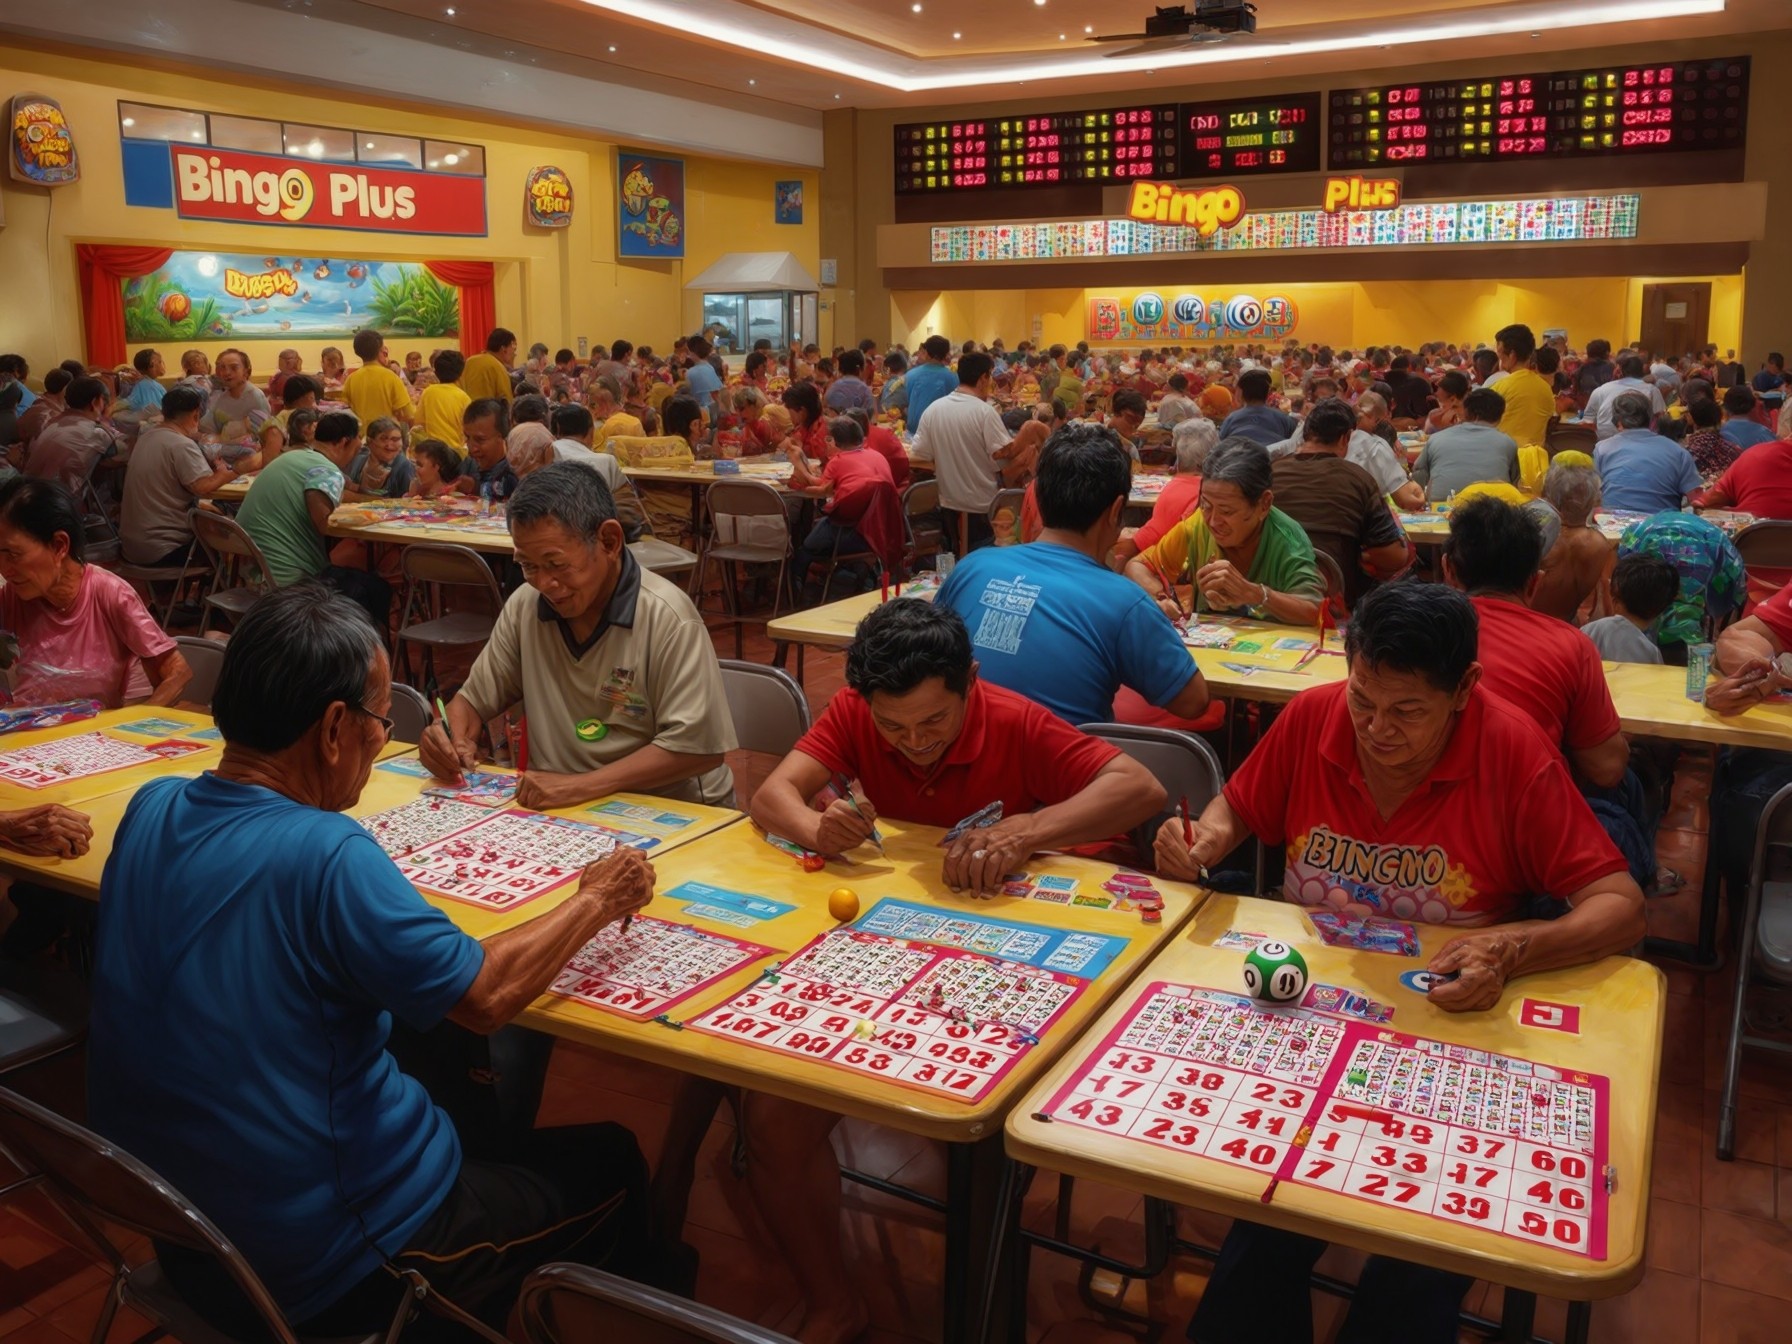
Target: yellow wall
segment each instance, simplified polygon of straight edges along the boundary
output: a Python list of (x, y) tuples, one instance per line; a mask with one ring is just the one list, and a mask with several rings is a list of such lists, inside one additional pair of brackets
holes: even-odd
[[(0, 349), (25, 354), (37, 375), (62, 358), (85, 355), (74, 250), (76, 242), (142, 243), (235, 251), (405, 259), (491, 260), (497, 264), (497, 318), (527, 345), (538, 340), (554, 348), (623, 337), (666, 351), (676, 336), (699, 328), (700, 296), (683, 292), (683, 283), (728, 251), (791, 251), (813, 274), (819, 266), (819, 189), (817, 172), (688, 156), (685, 261), (624, 261), (616, 258), (615, 154), (606, 142), (363, 101), (354, 105), (270, 86), (267, 80), (233, 83), (93, 55), (38, 52), (0, 45), (0, 82), (59, 98), (74, 130), (82, 164), (82, 181), (50, 192), (6, 180), (0, 187), (5, 226), (0, 228)], [(486, 147), (488, 237), (454, 239), (180, 220), (173, 211), (124, 206), (116, 106), (119, 99), (477, 143)], [(530, 168), (549, 161), (565, 168), (574, 186), (573, 226), (556, 232), (523, 225), (523, 182)], [(805, 224), (774, 225), (774, 181), (799, 178), (805, 181)], [(259, 373), (272, 371), (280, 341), (243, 342)], [(324, 341), (294, 342), (313, 369)], [(394, 353), (444, 342), (395, 338)], [(231, 341), (201, 344), (214, 353)], [(179, 351), (163, 351), (174, 369)]]
[[(1295, 284), (1247, 287), (1260, 296), (1279, 295), (1294, 302), (1298, 319), (1290, 339), (1349, 347), (1380, 344), (1414, 347), (1433, 340), (1491, 344), (1494, 331), (1516, 321), (1537, 331), (1564, 326), (1573, 347), (1602, 336), (1619, 345), (1639, 338), (1643, 285), (1665, 279), (1703, 281), (1712, 285), (1709, 339), (1723, 349), (1739, 347), (1743, 282), (1740, 276), (1566, 278), (1562, 279)], [(891, 294), (892, 339), (911, 348), (936, 331), (954, 341), (1003, 339), (1010, 347), (1024, 339), (1070, 344), (1087, 339), (1087, 300), (1108, 295), (1126, 302), (1152, 285), (1128, 285), (1102, 289), (898, 291)], [(1187, 290), (1219, 298), (1246, 287), (1166, 285), (1154, 288), (1167, 299)]]

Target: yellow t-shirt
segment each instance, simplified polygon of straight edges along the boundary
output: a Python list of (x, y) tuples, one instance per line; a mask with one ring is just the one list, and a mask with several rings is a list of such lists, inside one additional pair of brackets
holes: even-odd
[(665, 403), (674, 397), (676, 390), (672, 384), (660, 382), (654, 384), (648, 395), (648, 404), (657, 412), (661, 410)]
[(464, 448), (463, 416), (472, 399), (460, 385), (438, 383), (425, 388), (421, 397), (422, 432), (424, 437), (439, 439), (458, 451)]
[(1555, 395), (1550, 383), (1534, 370), (1523, 368), (1511, 372), (1493, 387), (1505, 399), (1506, 409), (1498, 427), (1519, 446), (1544, 444), (1548, 423), (1555, 414)]
[(386, 367), (376, 364), (365, 364), (347, 376), (342, 389), (342, 397), (359, 421), (363, 435), (373, 420), (383, 417), (396, 418), (402, 425), (415, 421), (415, 411), (407, 386), (399, 376)]
[(612, 436), (645, 437), (645, 429), (640, 419), (624, 411), (616, 411), (597, 427), (594, 436), (594, 447), (601, 449), (604, 443)]
[(494, 398), (508, 402), (512, 396), (512, 385), (509, 372), (498, 358), (489, 352), (481, 352), (468, 359), (459, 384), (471, 400)]

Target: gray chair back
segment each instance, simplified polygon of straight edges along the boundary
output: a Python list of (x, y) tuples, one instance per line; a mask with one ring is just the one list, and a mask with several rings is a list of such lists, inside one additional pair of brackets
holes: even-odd
[(1218, 756), (1205, 741), (1191, 733), (1169, 728), (1113, 723), (1081, 724), (1081, 731), (1113, 745), (1141, 765), (1164, 787), (1167, 797), (1166, 810), (1133, 830), (1133, 840), (1142, 863), (1149, 861), (1158, 828), (1165, 819), (1180, 812), (1180, 801), (1186, 797), (1191, 816), (1197, 816), (1223, 788), (1225, 774)]
[(184, 700), (204, 707), (209, 710), (222, 666), (226, 645), (218, 641), (194, 636), (175, 636), (175, 644), (194, 674), (183, 695)]
[(427, 701), (420, 691), (407, 684), (395, 682), (392, 686), (392, 699), (389, 716), (394, 722), (392, 737), (396, 740), (411, 744), (418, 743), (431, 718), (431, 711)]
[(626, 1341), (630, 1344), (793, 1344), (790, 1338), (696, 1302), (590, 1267), (563, 1262), (546, 1265), (533, 1272), (524, 1283), (518, 1306), (526, 1344), (589, 1344), (593, 1341)]
[(786, 672), (767, 665), (729, 659), (720, 660), (723, 683), (740, 748), (784, 756), (811, 727), (811, 714), (804, 692)]

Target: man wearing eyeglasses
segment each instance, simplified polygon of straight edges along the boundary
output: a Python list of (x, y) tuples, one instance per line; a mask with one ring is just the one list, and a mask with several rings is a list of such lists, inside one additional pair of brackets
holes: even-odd
[[(348, 817), (390, 732), (391, 677), (382, 637), (350, 600), (310, 582), (266, 596), (243, 620), (226, 651), (213, 704), (225, 751), (215, 771), (144, 785), (121, 819), (101, 885), (89, 1049), (89, 1122), (192, 1199), (241, 1250), (300, 1337), (355, 1336), (386, 1329), (402, 1295), (398, 1274), (417, 1271), (438, 1291), (499, 1330), (529, 1270), (567, 1256), (624, 1273), (656, 1275), (664, 1259), (648, 1238), (645, 1163), (631, 1133), (614, 1124), (490, 1134), (464, 1109), (451, 1115), (393, 1056), (394, 1020), (420, 1033), (445, 1022), (479, 1035), (493, 1033), (542, 993), (578, 947), (652, 898), (653, 867), (627, 848), (587, 868), (576, 892), (549, 912), (479, 943), (422, 898), (368, 832)], [(175, 1246), (157, 1246), (159, 1262), (184, 1299), (232, 1338), (266, 1332), (221, 1262)]]
[(641, 567), (628, 551), (612, 497), (597, 474), (572, 462), (551, 464), (527, 476), (507, 504), (507, 517), (517, 563), (528, 584), (509, 597), (490, 638), (460, 692), (447, 707), (447, 723), (431, 723), (419, 744), (421, 759), (439, 779), (454, 781), (476, 764), (480, 725), (519, 705), (527, 705), (528, 768), (520, 777), (516, 800), (525, 807), (552, 810), (627, 790), (717, 806), (733, 805), (733, 781), (723, 755), (737, 745), (714, 648), (699, 614), (683, 590)]

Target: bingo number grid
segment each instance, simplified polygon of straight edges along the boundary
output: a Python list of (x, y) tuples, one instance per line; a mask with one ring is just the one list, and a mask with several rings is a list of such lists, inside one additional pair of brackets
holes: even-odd
[(1270, 1010), (1231, 994), (1161, 982), (1154, 984), (1041, 1111), (1042, 1117), (1260, 1171), (1267, 1178), (1304, 1184), (1594, 1258), (1605, 1258), (1608, 1080), (1295, 1009)]
[(686, 1023), (691, 1028), (968, 1102), (985, 1097), (1078, 997), (1086, 983), (1076, 977), (953, 948), (843, 929), (819, 936), (754, 985)]
[(415, 886), (444, 897), (492, 910), (511, 910), (579, 877), (584, 867), (616, 850), (615, 836), (565, 819), (518, 810), (498, 811), (452, 799), (424, 798), (363, 818), (361, 824), (395, 861), (404, 877)]
[(775, 955), (775, 949), (638, 914), (626, 931), (617, 922), (608, 926), (576, 953), (550, 987), (551, 992), (586, 1004), (640, 1018), (658, 1016), (702, 989), (762, 958)]
[(30, 789), (48, 788), (82, 778), (179, 757), (203, 749), (203, 744), (176, 739), (145, 746), (112, 738), (101, 732), (90, 732), (17, 749), (0, 755), (0, 780)]

